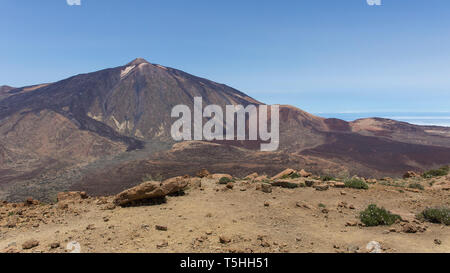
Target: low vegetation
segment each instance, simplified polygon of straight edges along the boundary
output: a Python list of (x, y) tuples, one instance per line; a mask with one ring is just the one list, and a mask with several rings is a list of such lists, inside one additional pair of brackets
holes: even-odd
[(358, 189), (362, 189), (367, 190), (369, 187), (367, 183), (360, 179), (354, 178), (350, 179), (345, 180), (345, 187), (350, 188)]
[(449, 166), (445, 166), (438, 169), (430, 170), (426, 172), (423, 173), (423, 178), (428, 178), (426, 179), (437, 177), (444, 176), (449, 174), (450, 168)]
[(387, 209), (377, 207), (375, 204), (370, 204), (368, 208), (360, 213), (360, 218), (361, 222), (367, 226), (392, 225), (394, 223), (402, 218), (399, 215), (393, 214), (386, 210)]
[(227, 184), (231, 182), (234, 182), (232, 178), (231, 180), (229, 177), (222, 177), (221, 179), (220, 177), (219, 184)]
[(408, 187), (408, 188), (415, 189), (424, 190), (424, 186), (419, 183), (411, 183)]
[(299, 178), (302, 176), (300, 175), (296, 172), (294, 172), (288, 175), (285, 175), (281, 178), (284, 179), (294, 179)]
[(448, 225), (450, 225), (450, 208), (442, 207), (440, 208), (428, 208), (426, 209), (418, 215), (418, 218), (432, 223), (438, 223)]
[(326, 176), (321, 176), (321, 179), (323, 182), (336, 180), (335, 177), (328, 175), (324, 175)]

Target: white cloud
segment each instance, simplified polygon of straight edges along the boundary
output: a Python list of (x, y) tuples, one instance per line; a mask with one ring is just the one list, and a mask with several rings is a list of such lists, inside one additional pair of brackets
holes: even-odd
[(66, 0), (68, 5), (72, 6), (75, 5), (80, 6), (81, 4), (81, 0)]

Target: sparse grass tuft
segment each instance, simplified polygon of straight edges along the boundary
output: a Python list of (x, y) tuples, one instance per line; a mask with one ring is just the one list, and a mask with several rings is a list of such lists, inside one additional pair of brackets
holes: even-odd
[(321, 178), (320, 178), (323, 182), (336, 180), (335, 177), (328, 175), (324, 175), (326, 176), (321, 176)]
[(391, 225), (395, 223), (396, 221), (401, 219), (399, 215), (397, 215), (393, 214), (386, 210), (387, 209), (377, 207), (375, 204), (370, 204), (368, 208), (360, 213), (360, 218), (361, 222), (367, 226), (368, 226)]
[(302, 177), (296, 172), (294, 172), (288, 175), (285, 175), (280, 178), (284, 179), (294, 179)]
[(412, 189), (415, 189), (424, 190), (423, 184), (422, 186), (420, 183), (411, 183), (408, 187)]
[(428, 171), (423, 173), (422, 177), (428, 179), (435, 177), (443, 176), (448, 175), (449, 171), (450, 171), (450, 167), (448, 166), (444, 166), (438, 169)]
[(366, 183), (362, 180), (354, 178), (350, 179), (345, 180), (345, 187), (349, 188), (362, 189), (367, 190), (369, 187), (367, 183)]
[(222, 177), (221, 179), (220, 177), (219, 184), (228, 184), (230, 182), (234, 182), (233, 179), (231, 179), (227, 177)]
[(442, 207), (440, 208), (428, 208), (426, 209), (417, 216), (417, 218), (433, 223), (439, 223), (447, 225), (450, 225), (450, 208)]

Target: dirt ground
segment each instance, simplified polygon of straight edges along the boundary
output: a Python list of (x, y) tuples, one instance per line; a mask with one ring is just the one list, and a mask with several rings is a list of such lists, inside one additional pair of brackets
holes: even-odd
[[(71, 252), (67, 248), (68, 243), (77, 242), (82, 253), (103, 252), (161, 252), (165, 253), (180, 252), (265, 252), (311, 253), (316, 252), (367, 252), (366, 245), (372, 241), (379, 242), (383, 252), (450, 252), (450, 226), (417, 221), (413, 217), (427, 207), (450, 206), (450, 191), (436, 190), (411, 191), (378, 183), (370, 185), (368, 190), (332, 187), (324, 191), (319, 191), (311, 187), (305, 187), (292, 189), (273, 187), (270, 194), (257, 189), (257, 183), (242, 180), (235, 183), (231, 190), (225, 185), (218, 185), (217, 180), (202, 178), (201, 187), (190, 187), (183, 196), (167, 197), (167, 202), (157, 205), (134, 207), (115, 207), (112, 203), (113, 197), (93, 197), (68, 203), (67, 207), (60, 204), (21, 205), (4, 203), (0, 208), (0, 252)], [(389, 226), (365, 227), (359, 222), (358, 214), (370, 204), (376, 204), (401, 215), (404, 221)], [(404, 225), (411, 225), (419, 231), (415, 233), (404, 233)]]

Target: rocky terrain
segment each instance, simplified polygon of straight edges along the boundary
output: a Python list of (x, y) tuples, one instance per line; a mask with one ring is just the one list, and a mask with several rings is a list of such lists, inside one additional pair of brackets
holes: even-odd
[[(197, 170), (196, 177), (182, 176), (161, 181), (154, 177), (148, 177), (148, 181), (115, 195), (90, 197), (84, 192), (60, 192), (55, 203), (42, 203), (30, 197), (19, 203), (0, 202), (0, 251), (9, 253), (22, 252), (54, 252), (215, 252), (248, 253), (271, 252), (275, 253), (320, 252), (357, 253), (374, 252), (450, 252), (450, 178), (447, 167), (421, 174), (409, 171), (401, 178), (366, 179), (361, 177), (337, 178), (330, 176), (319, 177), (303, 170), (288, 169), (272, 177), (254, 173), (240, 179), (227, 174), (211, 174), (206, 170)], [(379, 222), (375, 225), (360, 216), (372, 203), (391, 212), (394, 220), (390, 223)], [(442, 208), (440, 215), (419, 217), (425, 209)]]
[(407, 170), (422, 171), (450, 163), (450, 127), (418, 126), (402, 122), (375, 118), (358, 120), (351, 122), (335, 119), (327, 119), (315, 116), (289, 105), (280, 105), (280, 148), (277, 152), (261, 153), (259, 141), (218, 141), (212, 142), (198, 141), (175, 143), (170, 136), (170, 128), (174, 120), (170, 116), (171, 108), (180, 103), (192, 107), (194, 97), (201, 96), (204, 104), (215, 104), (222, 107), (232, 104), (264, 104), (231, 87), (191, 75), (179, 70), (152, 63), (139, 58), (125, 65), (90, 73), (77, 75), (58, 82), (18, 88), (4, 86), (0, 87), (0, 199), (11, 201), (21, 201), (30, 196), (38, 200), (54, 201), (58, 192), (68, 190), (85, 191), (90, 195), (112, 195), (138, 184), (145, 177), (149, 175), (167, 178), (186, 174), (193, 175), (200, 168), (206, 165), (211, 172), (228, 172), (234, 176), (243, 176), (253, 171), (274, 175), (287, 167), (297, 169), (307, 169), (317, 175), (330, 174), (337, 176), (351, 176), (356, 175), (380, 179), (385, 176), (399, 177)]

